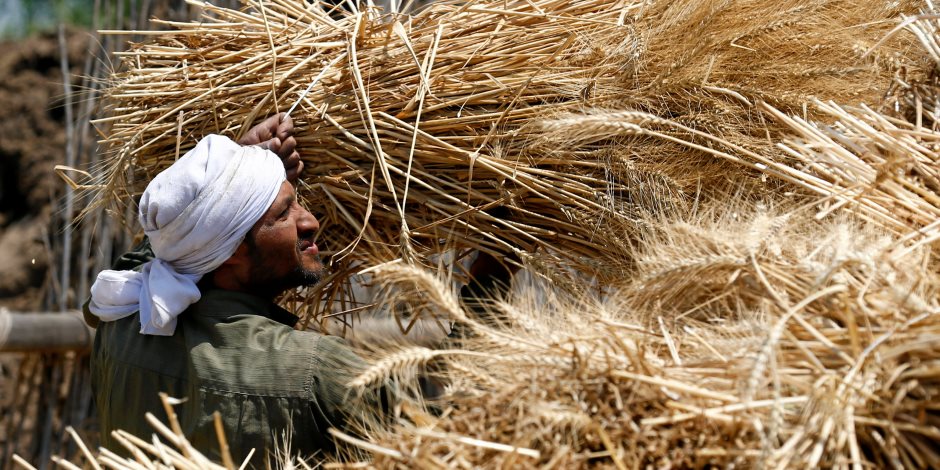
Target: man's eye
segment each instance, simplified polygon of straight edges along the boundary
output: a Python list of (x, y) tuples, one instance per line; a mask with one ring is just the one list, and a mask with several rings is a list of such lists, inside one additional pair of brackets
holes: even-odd
[(290, 206), (288, 206), (279, 216), (278, 218), (281, 219), (286, 218), (288, 215), (290, 211)]

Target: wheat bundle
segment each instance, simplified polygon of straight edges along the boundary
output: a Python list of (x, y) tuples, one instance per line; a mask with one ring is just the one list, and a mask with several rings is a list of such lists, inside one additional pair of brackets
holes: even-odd
[[(600, 465), (624, 468), (644, 466), (701, 467), (710, 465), (781, 468), (823, 467), (934, 468), (940, 465), (940, 415), (935, 404), (940, 388), (940, 285), (935, 252), (940, 188), (936, 185), (937, 130), (929, 103), (938, 91), (928, 80), (904, 88), (898, 115), (817, 102), (818, 115), (835, 118), (827, 123), (790, 116), (766, 105), (765, 109), (792, 132), (778, 144), (779, 154), (760, 154), (710, 133), (685, 132), (716, 145), (703, 151), (765, 172), (819, 196), (814, 204), (795, 208), (785, 192), (767, 194), (767, 205), (753, 205), (748, 198), (717, 198), (711, 208), (692, 216), (659, 218), (646, 223), (630, 285), (601, 300), (561, 294), (556, 287), (522, 294), (497, 308), (513, 327), (499, 331), (469, 320), (478, 335), (464, 346), (487, 357), (452, 355), (442, 368), (450, 387), (445, 418), (410, 408), (392, 429), (374, 429), (367, 447), (349, 438), (352, 447), (367, 450), (371, 461), (382, 468), (411, 468), (536, 466), (566, 468)], [(559, 118), (542, 123), (552, 140), (584, 145), (626, 133), (697, 145), (677, 132), (683, 124), (634, 111), (607, 111)], [(393, 355), (401, 364), (381, 362), (367, 379), (398, 380), (428, 356), (418, 348)], [(404, 266), (388, 270), (392, 281), (428, 292), (436, 287)], [(934, 11), (910, 27), (930, 31)], [(928, 52), (938, 38), (920, 34)], [(443, 301), (437, 310), (451, 311)]]
[[(936, 185), (937, 130), (929, 104), (938, 91), (927, 79), (904, 89), (895, 115), (816, 101), (817, 116), (834, 118), (827, 122), (798, 118), (765, 105), (767, 112), (790, 129), (776, 155), (758, 153), (709, 133), (683, 128), (681, 123), (634, 111), (607, 111), (565, 116), (541, 123), (550, 140), (585, 146), (624, 133), (674, 141), (761, 171), (819, 196), (806, 206), (784, 191), (766, 194), (761, 205), (737, 191), (685, 216), (668, 215), (645, 223), (629, 284), (602, 299), (552, 288), (531, 290), (496, 306), (511, 328), (496, 330), (468, 319), (477, 335), (464, 345), (468, 350), (489, 353), (485, 358), (452, 355), (441, 368), (450, 386), (444, 419), (412, 408), (390, 429), (374, 429), (367, 446), (348, 440), (381, 467), (536, 466), (567, 468), (600, 465), (626, 468), (643, 466), (698, 467), (711, 465), (777, 468), (827, 467), (934, 468), (939, 465), (940, 414), (935, 403), (940, 389), (940, 283), (935, 254), (940, 187)], [(432, 291), (430, 282), (401, 267), (389, 271), (391, 281)], [(382, 378), (394, 381), (407, 376), (413, 360), (397, 368), (385, 361)], [(930, 12), (910, 27), (923, 30), (936, 14)], [(929, 52), (938, 39), (933, 34), (921, 38)]]
[[(702, 131), (760, 154), (773, 152), (768, 136), (780, 130), (755, 104), (766, 101), (785, 111), (798, 111), (809, 98), (873, 101), (886, 91), (897, 69), (916, 71), (924, 65), (901, 54), (911, 41), (904, 35), (882, 42), (876, 54), (862, 56), (894, 27), (897, 15), (915, 11), (910, 3), (811, 1), (660, 2), (581, 0), (531, 0), (435, 4), (413, 16), (380, 14), (375, 10), (326, 14), (320, 6), (285, 1), (247, 2), (244, 12), (202, 4), (206, 14), (202, 22), (165, 24), (173, 28), (123, 54), (124, 70), (114, 73), (106, 101), (112, 116), (96, 121), (113, 153), (107, 165), (98, 171), (102, 200), (125, 200), (202, 135), (214, 132), (239, 136), (261, 117), (287, 109), (303, 96), (293, 116), (299, 125), (299, 141), (306, 168), (300, 195), (322, 222), (319, 243), (332, 258), (333, 280), (342, 281), (362, 265), (395, 258), (420, 259), (453, 247), (500, 251), (540, 248), (540, 262), (580, 267), (607, 281), (622, 276), (637, 224), (645, 214), (686, 208), (697, 193), (747, 183), (762, 186), (751, 166), (732, 164), (686, 142)], [(540, 122), (586, 109), (626, 109), (668, 118), (684, 127), (678, 140), (639, 135), (614, 136), (616, 147), (605, 141), (573, 146), (552, 142)], [(338, 295), (343, 282), (330, 283), (330, 299)], [(508, 217), (494, 217), (499, 206), (509, 207)], [(308, 299), (322, 298), (318, 289)]]
[[(526, 291), (496, 309), (514, 326), (496, 330), (468, 319), (477, 335), (463, 346), (475, 354), (447, 354), (441, 367), (449, 387), (443, 416), (408, 407), (393, 427), (371, 430), (368, 447), (347, 437), (352, 447), (368, 450), (369, 460), (378, 468), (440, 468), (505, 467), (586, 468), (597, 464), (620, 468), (655, 466), (697, 468), (709, 465), (778, 468), (855, 467), (935, 468), (940, 462), (935, 444), (940, 435), (940, 415), (935, 403), (940, 392), (940, 307), (937, 303), (940, 275), (923, 267), (931, 255), (923, 247), (896, 257), (888, 256), (895, 238), (882, 230), (844, 220), (818, 224), (807, 215), (770, 216), (766, 208), (756, 214), (722, 205), (717, 213), (708, 212), (695, 220), (664, 223), (647, 236), (639, 256), (636, 283), (604, 299), (566, 295), (554, 287)], [(364, 386), (409, 380), (416, 365), (441, 356), (417, 347), (384, 356), (356, 385)], [(403, 265), (386, 269), (385, 276), (409, 289), (447, 291)], [(450, 310), (444, 302), (436, 309)]]

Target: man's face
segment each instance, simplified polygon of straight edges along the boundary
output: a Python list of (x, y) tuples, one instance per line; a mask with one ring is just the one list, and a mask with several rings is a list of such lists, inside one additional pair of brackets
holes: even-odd
[(325, 273), (325, 268), (319, 256), (319, 252), (313, 238), (319, 228), (318, 220), (297, 202), (293, 186), (285, 180), (271, 207), (253, 227), (246, 238), (251, 263), (249, 280), (251, 290), (267, 295), (274, 296), (288, 289), (296, 287), (316, 284)]

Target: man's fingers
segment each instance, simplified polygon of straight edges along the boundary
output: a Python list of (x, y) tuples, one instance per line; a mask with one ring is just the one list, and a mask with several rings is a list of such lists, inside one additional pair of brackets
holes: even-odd
[(285, 113), (281, 113), (274, 117), (278, 118), (278, 122), (276, 128), (277, 137), (278, 137), (283, 141), (285, 141), (292, 136), (293, 132), (293, 125), (292, 118)]
[(298, 152), (293, 152), (282, 160), (285, 168), (290, 168), (295, 166), (301, 163), (300, 157)]
[(243, 145), (260, 145), (274, 137), (274, 131), (268, 126), (262, 123), (250, 130), (243, 138), (239, 140), (239, 143)]
[(270, 151), (277, 154), (281, 151), (282, 143), (280, 139), (276, 137), (268, 140), (260, 144), (261, 147)]
[(303, 170), (304, 166), (303, 162), (300, 159), (299, 153), (293, 152), (288, 158), (284, 160), (287, 177), (288, 181), (292, 183), (296, 182)]
[(290, 136), (285, 139), (280, 139), (280, 145), (279, 149), (276, 153), (283, 159), (290, 156), (295, 150), (297, 145), (296, 138)]
[(292, 132), (293, 126), (292, 122), (289, 118), (283, 119), (287, 117), (283, 112), (269, 117), (249, 130), (243, 138), (238, 142), (244, 145), (258, 145), (271, 139), (276, 137), (282, 140), (286, 139)]
[(265, 125), (265, 123), (263, 123), (254, 129), (257, 138), (259, 142), (264, 142), (269, 140), (275, 137), (273, 129), (269, 126)]
[(303, 167), (299, 154), (296, 150), (297, 142), (293, 135), (293, 120), (285, 113), (280, 113), (269, 117), (259, 124), (251, 129), (239, 143), (243, 145), (257, 145), (274, 153), (281, 159), (289, 179), (292, 183), (296, 181), (302, 171)]
[[(279, 144), (293, 138), (293, 120), (285, 113), (280, 113), (269, 117), (249, 130), (239, 143), (243, 145), (263, 145), (273, 139), (279, 139)], [(297, 144), (294, 140), (292, 146), (287, 152), (289, 154)], [(267, 148), (276, 152), (274, 146), (268, 146)]]

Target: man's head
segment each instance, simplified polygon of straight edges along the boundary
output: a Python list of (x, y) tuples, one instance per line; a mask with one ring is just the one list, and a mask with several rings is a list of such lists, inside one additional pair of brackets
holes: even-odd
[(213, 273), (213, 281), (216, 286), (223, 289), (250, 293), (267, 298), (272, 298), (290, 288), (315, 284), (320, 280), (326, 270), (319, 256), (319, 251), (313, 239), (319, 227), (317, 219), (298, 203), (293, 186), (285, 180), (274, 201), (262, 217), (256, 222), (234, 254)]
[[(282, 159), (270, 151), (257, 147), (240, 145), (225, 137), (214, 135), (203, 139), (191, 150), (152, 180), (141, 197), (139, 205), (139, 222), (150, 240), (155, 258), (141, 266), (140, 272), (103, 270), (92, 287), (91, 311), (106, 321), (122, 318), (139, 310), (142, 334), (171, 335), (175, 329), (177, 316), (202, 296), (196, 283), (205, 275), (213, 273), (216, 280), (233, 265), (266, 276), (258, 278), (265, 284), (265, 295), (291, 287), (288, 275), (281, 271), (286, 266), (315, 272), (320, 263), (308, 260), (316, 257), (316, 249), (308, 250), (302, 258), (283, 247), (288, 239), (296, 249), (298, 240), (304, 248), (317, 227), (317, 222), (308, 212), (295, 208), (289, 211), (289, 220), (273, 218), (281, 215), (273, 211), (296, 205)], [(251, 276), (242, 276), (232, 289), (253, 292)], [(254, 262), (242, 262), (249, 251), (245, 239), (251, 231), (255, 247)]]

